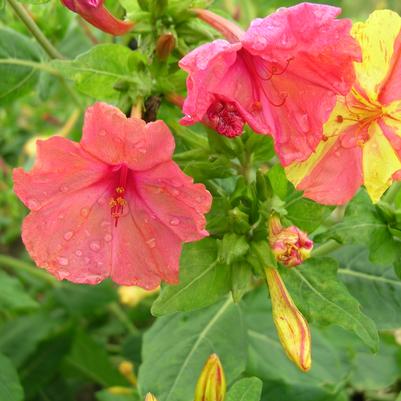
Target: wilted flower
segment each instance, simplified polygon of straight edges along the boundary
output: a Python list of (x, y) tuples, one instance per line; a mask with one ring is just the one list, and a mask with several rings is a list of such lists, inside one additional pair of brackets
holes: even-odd
[(78, 14), (88, 22), (99, 29), (105, 32), (116, 36), (125, 34), (133, 28), (133, 23), (127, 21), (123, 21), (113, 16), (104, 6), (104, 0), (60, 0), (64, 5), (72, 11)]
[(313, 248), (313, 241), (308, 238), (307, 234), (295, 226), (286, 227), (282, 227), (279, 217), (275, 215), (272, 215), (269, 220), (269, 243), (276, 260), (278, 261), (287, 267), (293, 267), (300, 264), (309, 257)]
[(273, 318), (278, 334), (281, 343), (287, 355), (301, 370), (307, 372), (311, 367), (311, 337), (309, 327), (305, 318), (297, 308), (286, 288), (284, 283), (276, 269), (267, 267), (265, 271), (271, 299)]
[(335, 19), (341, 10), (331, 6), (304, 3), (288, 8), (281, 8), (275, 13), (263, 19), (255, 19), (245, 33), (233, 23), (206, 10), (196, 10), (198, 16), (222, 32), (229, 41), (219, 39), (199, 47), (188, 54), (179, 63), (180, 67), (189, 73), (187, 81), (188, 95), (182, 108), (185, 115), (181, 122), (188, 125), (201, 121), (214, 128), (218, 133), (230, 137), (240, 135), (246, 122), (258, 133), (273, 135), (277, 152), (285, 166), (294, 161), (305, 160), (314, 150), (322, 138), (322, 128), (336, 102), (336, 94), (347, 94), (355, 79), (353, 61), (360, 60), (360, 50), (358, 44), (350, 35), (351, 21)]
[(401, 64), (400, 60), (401, 48), (401, 16), (387, 9), (373, 12), (365, 23), (356, 23), (351, 33), (361, 45), (363, 56), (362, 63), (355, 63), (356, 82), (347, 96), (338, 96), (336, 106), (324, 127), (324, 139), (306, 162), (292, 164), (286, 170), (289, 178), (305, 196), (323, 204), (343, 204), (352, 198), (360, 186), (364, 184), (373, 202), (377, 202), (393, 181), (401, 179), (401, 95), (400, 84)]
[(139, 118), (128, 118), (115, 107), (102, 103), (97, 103), (86, 111), (82, 138), (80, 144), (57, 136), (45, 141), (39, 141), (36, 163), (29, 173), (20, 168), (14, 170), (14, 191), (32, 212), (23, 221), (22, 238), (29, 253), (38, 266), (46, 269), (58, 278), (78, 283), (95, 284), (110, 276), (116, 282), (122, 285), (136, 285), (150, 290), (160, 285), (161, 279), (173, 284), (178, 282), (179, 259), (183, 242), (195, 241), (207, 236), (205, 214), (210, 209), (211, 195), (202, 184), (194, 184), (192, 178), (185, 175), (171, 159), (175, 145), (173, 137), (165, 123), (160, 121), (147, 124)]
[(226, 384), (225, 377), (222, 365), (219, 358), (216, 354), (211, 354), (204, 366), (200, 376), (197, 383), (195, 393), (195, 401), (224, 401), (225, 396), (226, 392)]

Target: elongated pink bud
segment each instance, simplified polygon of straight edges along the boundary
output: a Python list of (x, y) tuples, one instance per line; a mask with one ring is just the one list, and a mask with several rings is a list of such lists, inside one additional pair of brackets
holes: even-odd
[(294, 226), (283, 228), (280, 221), (279, 217), (275, 215), (272, 215), (269, 220), (269, 243), (276, 260), (278, 261), (287, 267), (293, 267), (300, 264), (309, 257), (313, 248), (313, 241), (308, 238), (307, 234), (299, 229), (298, 227)]
[(61, 0), (62, 4), (79, 15), (92, 25), (105, 32), (116, 36), (125, 34), (133, 28), (134, 24), (130, 22), (121, 20), (113, 16), (103, 5), (104, 0)]
[(308, 324), (305, 318), (297, 308), (288, 292), (282, 279), (277, 269), (266, 267), (265, 272), (271, 298), (273, 319), (275, 324), (280, 341), (288, 357), (304, 372), (308, 371), (311, 367), (311, 336)]
[(226, 392), (226, 382), (224, 372), (220, 360), (216, 354), (212, 354), (208, 359), (202, 371), (197, 383), (195, 393), (195, 401), (224, 401), (225, 396)]
[(191, 10), (196, 14), (196, 16), (200, 19), (207, 23), (218, 31), (229, 41), (233, 43), (239, 41), (244, 34), (244, 31), (236, 24), (208, 10), (204, 9), (199, 9), (195, 8)]

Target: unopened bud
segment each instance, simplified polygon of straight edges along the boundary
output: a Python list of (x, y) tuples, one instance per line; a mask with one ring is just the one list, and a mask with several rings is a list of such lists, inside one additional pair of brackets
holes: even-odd
[(274, 215), (269, 218), (269, 241), (272, 252), (278, 262), (282, 263), (285, 267), (293, 267), (300, 264), (309, 257), (313, 248), (313, 241), (309, 239), (306, 233), (302, 231), (296, 226), (292, 226), (283, 228), (280, 221), (279, 216)]
[(195, 401), (224, 401), (226, 390), (226, 383), (223, 368), (221, 364), (220, 360), (216, 354), (212, 354), (208, 359), (204, 366), (200, 376), (197, 383), (195, 393)]
[(267, 267), (265, 272), (271, 298), (273, 319), (277, 330), (280, 341), (288, 357), (303, 371), (308, 371), (311, 367), (311, 336), (308, 324), (305, 318), (297, 308), (286, 288), (284, 283), (276, 269)]
[(151, 393), (148, 393), (145, 398), (145, 401), (158, 401), (156, 397)]
[(119, 365), (118, 367), (119, 371), (129, 382), (135, 386), (137, 383), (137, 378), (134, 371), (134, 365), (129, 361), (122, 361)]
[(154, 290), (147, 291), (139, 287), (133, 286), (120, 286), (118, 289), (119, 300), (121, 304), (133, 307), (139, 304), (143, 300), (148, 297), (158, 293), (160, 290), (159, 286)]
[(176, 45), (176, 40), (174, 35), (170, 32), (163, 34), (158, 38), (156, 45), (156, 55), (158, 59), (163, 61), (167, 59), (174, 49)]

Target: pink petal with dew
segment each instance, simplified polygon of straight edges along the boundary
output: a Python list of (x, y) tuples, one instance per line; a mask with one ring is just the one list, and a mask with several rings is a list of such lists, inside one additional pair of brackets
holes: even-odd
[(298, 190), (304, 191), (304, 196), (322, 204), (335, 205), (342, 205), (351, 199), (359, 188), (363, 183), (362, 166), (362, 150), (359, 146), (355, 146), (346, 148), (341, 145), (341, 137), (320, 161), (314, 167), (304, 179), (300, 183), (297, 187)]
[(197, 48), (180, 60), (179, 65), (183, 70), (189, 73), (187, 80), (187, 86), (188, 94), (183, 107), (183, 112), (187, 115), (181, 121), (185, 124), (191, 124), (201, 121), (205, 115), (209, 107), (214, 100), (213, 92), (221, 85), (221, 81), (230, 67), (235, 61), (237, 56), (237, 52), (241, 47), (240, 43), (231, 44), (224, 40), (219, 39), (207, 44), (201, 46)]
[(143, 201), (155, 214), (158, 219), (167, 227), (179, 237), (181, 241), (188, 242), (201, 239), (209, 234), (205, 229), (206, 221), (204, 214), (209, 211), (212, 199), (210, 194), (205, 188), (203, 184), (193, 184), (192, 178), (184, 174), (174, 162), (162, 163), (154, 169), (136, 174), (137, 192)]
[(80, 145), (70, 140), (60, 137), (55, 136), (45, 141), (37, 141), (37, 154), (36, 161), (31, 171), (26, 172), (21, 168), (15, 169), (13, 173), (14, 186), (14, 190), (17, 195), (29, 209), (35, 211), (45, 206), (50, 202), (57, 202), (67, 196), (72, 192), (79, 191), (99, 181), (109, 173), (110, 167), (83, 150)]
[(97, 103), (93, 106), (88, 108), (86, 112), (81, 143), (83, 148), (93, 155), (106, 163), (113, 165), (124, 163), (132, 170), (146, 170), (160, 163), (170, 160), (172, 156), (175, 146), (174, 139), (167, 126), (162, 121), (146, 124), (143, 120), (134, 118), (128, 118), (118, 109), (104, 103)]

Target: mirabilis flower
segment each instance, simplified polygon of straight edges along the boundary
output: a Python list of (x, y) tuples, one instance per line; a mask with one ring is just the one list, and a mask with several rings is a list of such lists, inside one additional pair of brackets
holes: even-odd
[(307, 234), (295, 226), (286, 227), (282, 227), (279, 217), (273, 214), (269, 220), (269, 241), (272, 252), (276, 259), (278, 261), (287, 267), (294, 267), (300, 264), (305, 260), (310, 257), (313, 247), (313, 241), (308, 238)]
[(393, 181), (401, 178), (401, 31), (401, 17), (388, 9), (373, 12), (365, 23), (356, 23), (351, 33), (361, 45), (363, 57), (362, 64), (355, 63), (356, 82), (347, 96), (338, 96), (336, 106), (324, 127), (324, 138), (315, 151), (306, 162), (292, 164), (286, 170), (288, 177), (305, 196), (323, 204), (342, 204), (351, 199), (361, 185), (364, 184), (373, 202), (377, 202)]
[(78, 283), (95, 284), (110, 276), (116, 282), (122, 285), (137, 285), (147, 289), (158, 287), (162, 279), (172, 284), (178, 281), (179, 258), (183, 242), (196, 241), (208, 235), (205, 229), (205, 213), (210, 209), (211, 195), (202, 184), (194, 184), (192, 178), (185, 175), (171, 159), (175, 144), (173, 137), (165, 123), (161, 121), (147, 124), (139, 118), (128, 118), (115, 107), (102, 103), (97, 103), (86, 111), (82, 138), (80, 144), (57, 136), (45, 141), (38, 141), (38, 151), (36, 163), (31, 171), (27, 172), (20, 168), (14, 170), (14, 188), (17, 195), (32, 212), (23, 220), (22, 239), (29, 253), (38, 266), (46, 269), (56, 277)]
[(277, 152), (283, 164), (305, 160), (314, 150), (322, 138), (322, 127), (336, 103), (336, 94), (347, 94), (355, 79), (353, 63), (361, 58), (358, 43), (350, 36), (351, 20), (335, 19), (341, 10), (330, 6), (306, 3), (302, 3), (293, 7), (283, 8), (263, 19), (255, 19), (246, 33), (234, 24), (206, 10), (196, 10), (198, 16), (223, 33), (229, 41), (219, 39), (199, 47), (184, 57), (178, 65), (189, 74), (187, 81), (188, 95), (182, 108), (185, 115), (181, 122), (188, 125), (201, 121), (215, 129), (218, 133), (230, 137), (241, 135), (245, 122), (258, 133), (273, 135)]
[(132, 29), (134, 24), (128, 21), (123, 21), (113, 16), (104, 6), (104, 0), (61, 0), (62, 4), (74, 12), (78, 14), (88, 22), (99, 29), (105, 32), (116, 36), (125, 34)]

